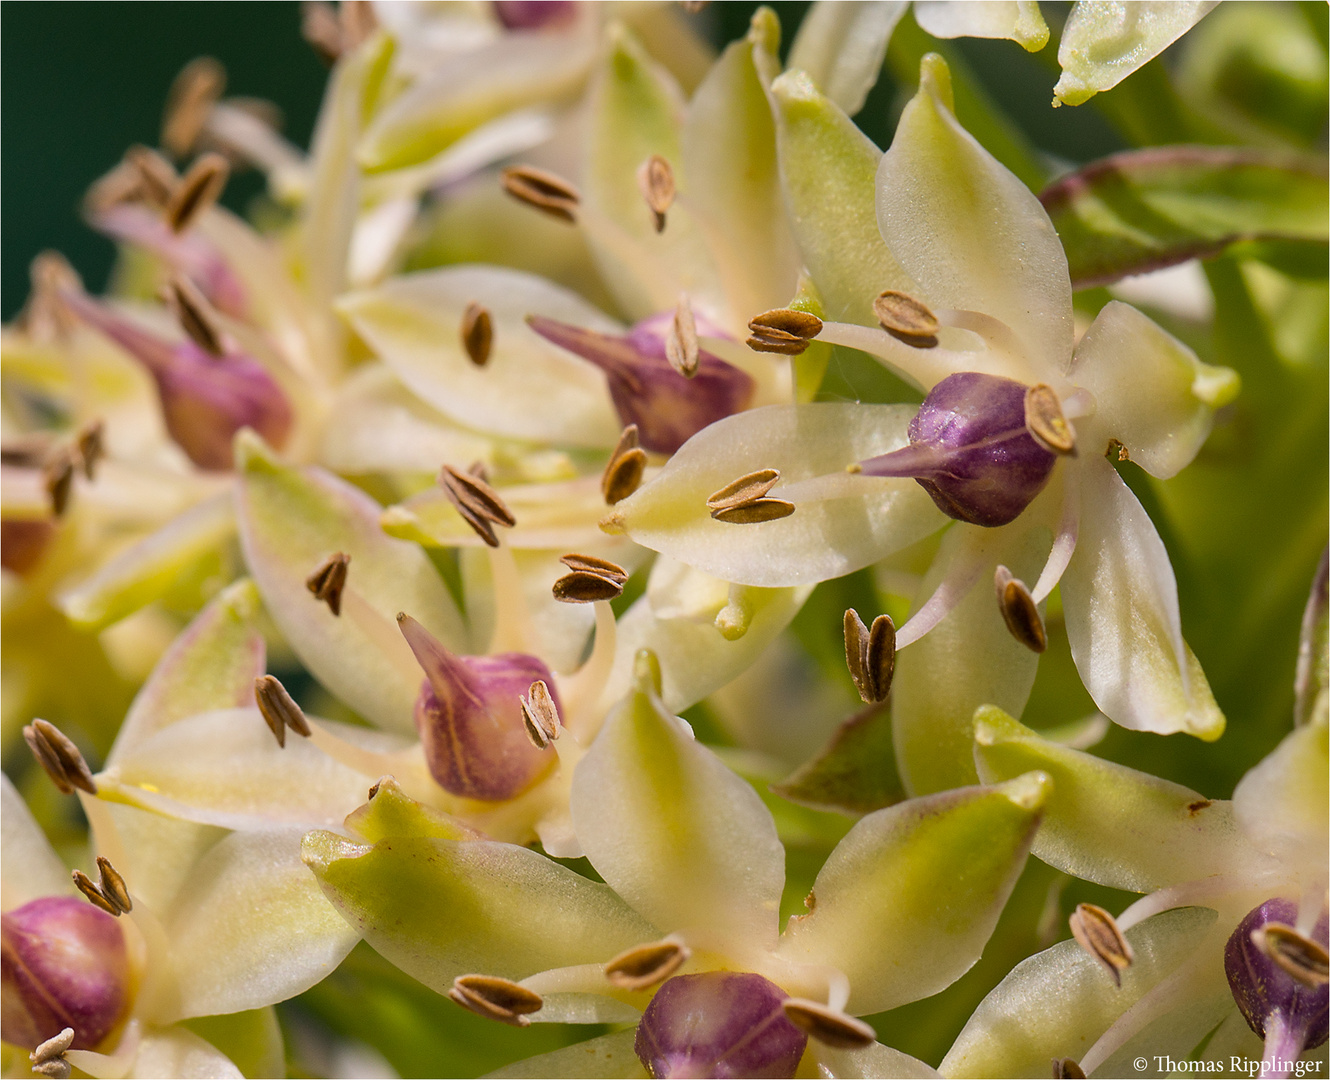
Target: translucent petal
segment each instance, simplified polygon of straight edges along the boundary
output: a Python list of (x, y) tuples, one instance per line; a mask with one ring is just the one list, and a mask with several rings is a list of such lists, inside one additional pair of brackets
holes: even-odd
[(252, 1009), (282, 1001), (304, 991), (331, 973), (353, 946), (358, 936), (333, 908), (299, 858), (302, 827), (233, 833), (220, 842), (199, 862), (164, 924), (171, 946), (174, 992), (163, 995), (152, 1014), (159, 1021)]
[(285, 1051), (281, 1028), (274, 1008), (269, 1006), (264, 1008), (205, 1018), (192, 1018), (188, 1023), (188, 1029), (203, 1038), (228, 1057), (246, 1077), (280, 1077), (285, 1071)]
[(1223, 873), (1239, 873), (1256, 865), (1256, 854), (1242, 838), (1230, 802), (1209, 800), (1184, 787), (1040, 738), (999, 709), (983, 708), (975, 715), (975, 759), (981, 778), (992, 783), (1038, 768), (1052, 777), (1054, 787), (1034, 849), (1039, 858), (1071, 874), (1115, 888), (1146, 892), (1177, 883)]
[[(338, 301), (339, 310), (382, 360), (416, 394), (454, 420), (475, 430), (534, 441), (550, 441), (575, 446), (612, 447), (621, 429), (601, 373), (536, 335), (525, 323), (526, 315), (539, 314), (603, 333), (622, 333), (622, 327), (573, 293), (534, 276), (506, 268), (468, 265), (397, 276), (375, 290), (350, 294)], [(478, 367), (467, 355), (460, 332), (465, 310), (472, 301), (489, 309), (495, 330), (488, 362)]]
[(769, 948), (776, 942), (779, 901), (784, 879), (784, 853), (772, 818), (753, 788), (724, 766), (715, 754), (695, 741), (684, 723), (666, 713), (647, 674), (639, 663), (637, 687), (612, 714), (574, 775), (570, 804), (577, 836), (597, 872), (635, 909), (665, 931), (678, 931), (712, 947)]
[(1187, 31), (1217, 5), (1218, 0), (1131, 0), (1100, 0), (1094, 3), (1079, 3), (1074, 6), (1061, 35), (1058, 57), (1063, 73), (1054, 90), (1054, 104), (1079, 105), (1097, 93), (1108, 89), (1156, 56)]
[(549, 968), (604, 962), (622, 950), (658, 938), (660, 934), (604, 885), (591, 881), (524, 847), (487, 841), (457, 842), (434, 838), (388, 838), (371, 847), (327, 832), (312, 832), (304, 840), (304, 858), (329, 898), (375, 949), (407, 973), (440, 993), (446, 993), (457, 975), (478, 972), (517, 980)]
[(884, 288), (917, 293), (917, 287), (893, 257), (879, 235), (873, 192), (881, 152), (849, 119), (837, 105), (821, 94), (807, 76), (794, 70), (777, 78), (770, 87), (777, 123), (778, 150), (787, 206), (803, 261), (821, 295), (827, 319), (875, 325), (871, 302)]
[(841, 1078), (852, 1080), (886, 1077), (927, 1079), (939, 1077), (941, 1073), (920, 1060), (878, 1042), (862, 1050), (835, 1049), (824, 1044), (814, 1044), (812, 1048), (819, 1066), (819, 1074), (834, 1080)]
[(634, 1027), (520, 1061), (486, 1075), (490, 1078), (545, 1078), (551, 1080), (558, 1078), (644, 1078), (649, 1077), (634, 1050), (636, 1031)]
[(262, 604), (256, 586), (246, 579), (231, 586), (212, 602), (174, 640), (134, 700), (107, 759), (107, 767), (115, 765), (138, 744), (165, 727), (199, 712), (244, 706), (254, 701), (253, 681), (265, 671), (266, 647), (257, 623)]
[[(398, 633), (394, 620), (398, 611), (410, 613), (453, 650), (463, 651), (466, 640), (461, 618), (442, 580), (418, 546), (385, 536), (379, 526), (380, 507), (361, 491), (317, 468), (301, 470), (280, 465), (257, 439), (242, 434), (238, 459), (241, 472), (237, 493), (237, 509), (245, 557), (274, 621), (305, 664), (323, 684), (362, 715), (389, 730), (414, 731), (412, 712), (421, 677), (412, 655)], [(351, 555), (343, 614), (337, 618), (308, 592), (304, 581), (326, 557), (338, 551)], [(360, 612), (352, 592), (364, 603)]]
[(1070, 281), (1066, 257), (1048, 216), (1031, 191), (960, 126), (952, 113), (950, 73), (941, 59), (931, 55), (922, 61), (920, 89), (903, 114), (890, 150), (884, 155), (877, 174), (877, 217), (883, 238), (895, 259), (918, 283), (928, 305), (979, 312), (1004, 322), (1023, 344), (1032, 369), (1046, 379), (1066, 369), (1072, 355), (1073, 337)]
[(1016, 41), (1029, 52), (1039, 51), (1048, 43), (1050, 33), (1037, 4), (1032, 0), (982, 0), (978, 3), (973, 0), (918, 0), (914, 6), (914, 15), (921, 28), (935, 37), (947, 39), (960, 37), (1003, 38)]
[(881, 73), (888, 42), (894, 29), (908, 6), (905, 0), (874, 2), (814, 3), (801, 23), (788, 57), (787, 68), (805, 72), (831, 101), (850, 117), (858, 112)]
[(10, 911), (36, 898), (69, 894), (73, 888), (68, 870), (57, 855), (21, 797), (6, 774), (0, 774), (0, 827), (3, 832), (0, 841), (0, 910)]
[(1323, 866), (1327, 842), (1327, 820), (1325, 812), (1328, 796), (1327, 725), (1323, 717), (1320, 721), (1293, 729), (1271, 753), (1244, 776), (1234, 791), (1234, 811), (1245, 833), (1260, 849), (1277, 854), (1292, 865), (1313, 866), (1318, 862)]
[(1050, 787), (1047, 777), (1034, 773), (992, 788), (972, 787), (915, 799), (870, 814), (855, 825), (835, 849), (815, 880), (810, 913), (792, 919), (779, 946), (780, 955), (799, 962), (831, 965), (850, 979), (849, 1012), (860, 1015), (886, 1010), (934, 994), (954, 982), (978, 960), (1026, 860)]
[(157, 915), (173, 910), (180, 896), (192, 886), (195, 868), (210, 849), (227, 836), (221, 828), (164, 815), (104, 799), (82, 801), (93, 824), (97, 852), (107, 857), (124, 876), (135, 902)]
[(116, 1067), (116, 1057), (88, 1051), (70, 1051), (67, 1056), (71, 1064), (92, 1077), (129, 1078), (133, 1080), (152, 1080), (163, 1077), (198, 1078), (240, 1079), (243, 1074), (231, 1060), (205, 1040), (184, 1027), (173, 1026), (164, 1028), (151, 1028), (143, 1034), (127, 1073)]
[(1225, 722), (1198, 662), (1182, 639), (1175, 580), (1166, 550), (1144, 508), (1101, 454), (1086, 452), (1075, 464), (1082, 485), (1080, 530), (1076, 548), (1061, 582), (1066, 626), (1073, 656), (1084, 684), (1101, 711), (1121, 727), (1165, 734), (1183, 731), (1211, 742), (1223, 733)]
[[(778, 587), (817, 582), (850, 573), (938, 529), (946, 520), (914, 481), (848, 476), (846, 466), (904, 445), (913, 407), (821, 403), (798, 406), (773, 406), (737, 414), (710, 426), (685, 443), (656, 478), (614, 508), (612, 518), (636, 541), (724, 580), (766, 587)], [(778, 468), (782, 477), (769, 496), (795, 502), (795, 513), (777, 520), (739, 526), (711, 518), (705, 502), (712, 494), (741, 476), (766, 468)]]
[(947, 1077), (1046, 1076), (1051, 1058), (1070, 1057), (1078, 1061), (1116, 1020), (1198, 948), (1215, 921), (1216, 913), (1207, 908), (1189, 907), (1163, 912), (1125, 931), (1135, 955), (1134, 963), (1123, 972), (1121, 988), (1116, 987), (1101, 964), (1070, 939), (1020, 962), (981, 1003), (942, 1062), (940, 1069)]
[(1128, 449), (1132, 460), (1154, 476), (1167, 479), (1191, 462), (1210, 432), (1215, 410), (1231, 401), (1239, 391), (1239, 377), (1233, 370), (1201, 363), (1192, 350), (1131, 306), (1114, 300), (1105, 306), (1077, 346), (1070, 377), (1076, 385), (1090, 390), (1095, 396), (1095, 413), (1084, 424), (1085, 430), (1100, 435), (1084, 451), (1098, 454), (1109, 438), (1116, 438)]

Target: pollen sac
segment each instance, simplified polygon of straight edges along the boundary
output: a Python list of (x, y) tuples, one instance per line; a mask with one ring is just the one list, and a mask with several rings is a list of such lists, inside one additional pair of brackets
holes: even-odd
[[(677, 316), (674, 310), (651, 317), (635, 325), (626, 336), (607, 335), (536, 316), (528, 317), (529, 326), (543, 337), (596, 365), (606, 374), (611, 398), (623, 423), (637, 425), (641, 447), (650, 452), (672, 454), (695, 433), (714, 422), (748, 407), (756, 386), (751, 376), (702, 348), (698, 350), (696, 368), (690, 376), (683, 375), (671, 364), (667, 344)], [(698, 336), (725, 336), (700, 314), (694, 317)]]
[[(1296, 902), (1282, 898), (1272, 898), (1248, 913), (1230, 937), (1225, 948), (1225, 968), (1232, 994), (1246, 1021), (1259, 1038), (1266, 1038), (1267, 1026), (1277, 1022), (1289, 1037), (1301, 1040), (1303, 1050), (1313, 1048), (1327, 1042), (1327, 1018), (1330, 996), (1324, 973), (1327, 938), (1327, 914), (1323, 911), (1309, 938), (1297, 934), (1293, 929), (1298, 913)], [(1290, 949), (1285, 938), (1301, 939), (1302, 949)]]
[(909, 427), (909, 446), (862, 462), (862, 473), (873, 476), (912, 477), (926, 490), (940, 510), (952, 518), (989, 528), (1004, 525), (1016, 519), (1046, 485), (1058, 456), (1032, 437), (1026, 422), (1026, 385), (1009, 379), (967, 371), (947, 377), (932, 388)]
[(79, 897), (48, 897), (32, 901), (0, 917), (2, 987), (0, 1022), (2, 1040), (32, 1050), (67, 1027), (74, 1028), (73, 1049), (94, 1049), (122, 1020), (130, 1005), (128, 956), (122, 929), (115, 919)]
[(807, 1044), (807, 1036), (787, 1018), (781, 1004), (789, 995), (758, 974), (717, 971), (668, 979), (646, 1008), (637, 1030), (635, 1052), (653, 1077), (777, 1078), (793, 1076)]
[(243, 427), (253, 428), (272, 446), (279, 448), (285, 443), (293, 423), (293, 412), (286, 396), (267, 370), (250, 356), (233, 350), (216, 357), (193, 340), (172, 344), (82, 294), (64, 293), (62, 297), (82, 319), (124, 348), (147, 369), (155, 381), (168, 432), (194, 464), (205, 470), (226, 471), (232, 467), (232, 437)]
[(556, 711), (562, 713), (552, 672), (539, 658), (517, 652), (489, 656), (456, 656), (413, 619), (400, 615), (399, 625), (426, 676), (415, 705), (414, 716), (429, 770), (437, 783), (453, 795), (485, 801), (503, 801), (526, 791), (552, 768), (557, 758), (551, 750), (535, 747), (527, 734), (520, 703), (535, 681), (545, 682)]

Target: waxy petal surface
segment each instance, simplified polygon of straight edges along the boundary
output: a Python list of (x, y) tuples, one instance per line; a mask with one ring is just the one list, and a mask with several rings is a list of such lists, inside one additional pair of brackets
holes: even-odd
[(1250, 840), (1262, 850), (1277, 854), (1295, 866), (1305, 867), (1309, 872), (1318, 864), (1323, 868), (1327, 842), (1327, 820), (1325, 812), (1330, 784), (1327, 756), (1327, 725), (1323, 715), (1319, 721), (1295, 729), (1286, 736), (1271, 754), (1246, 773), (1234, 791), (1233, 806), (1238, 821)]
[(566, 1078), (645, 1078), (649, 1076), (633, 1049), (637, 1030), (633, 1028), (593, 1039), (517, 1062), (488, 1074), (490, 1080), (529, 1078), (537, 1080), (559, 1080)]
[(55, 852), (21, 797), (6, 774), (0, 774), (0, 891), (0, 909), (8, 911), (45, 896), (62, 896), (70, 893), (73, 888), (68, 870)]
[(207, 1077), (222, 1080), (241, 1080), (243, 1074), (232, 1060), (204, 1039), (183, 1027), (151, 1028), (142, 1035), (127, 1072), (117, 1066), (119, 1055), (110, 1056), (90, 1051), (71, 1051), (66, 1055), (70, 1063), (90, 1076), (134, 1080), (151, 1080), (162, 1077), (197, 1078)]
[(946, 0), (919, 0), (912, 9), (919, 26), (934, 37), (947, 39), (959, 37), (993, 38), (1014, 40), (1029, 52), (1039, 51), (1048, 43), (1050, 32), (1036, 2), (1032, 0)]
[(858, 112), (881, 73), (889, 39), (908, 5), (904, 0), (881, 2), (818, 3), (813, 5), (801, 23), (790, 51), (787, 68), (805, 72), (830, 100), (849, 116)]
[(880, 1043), (876, 1043), (861, 1050), (836, 1049), (825, 1045), (814, 1045), (813, 1050), (821, 1075), (832, 1079), (867, 1080), (888, 1076), (905, 1080), (916, 1078), (923, 1080), (940, 1077), (940, 1073), (925, 1062)]

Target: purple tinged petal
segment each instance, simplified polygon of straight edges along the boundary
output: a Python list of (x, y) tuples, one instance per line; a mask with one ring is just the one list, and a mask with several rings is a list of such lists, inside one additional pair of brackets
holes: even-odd
[(75, 1030), (74, 1049), (94, 1049), (122, 1019), (129, 1006), (129, 962), (123, 932), (116, 919), (79, 897), (48, 897), (32, 901), (0, 917), (2, 988), (0, 992), (0, 1033), (5, 1041), (31, 1050), (69, 1026)]
[(35, 569), (50, 546), (56, 532), (56, 523), (49, 519), (2, 518), (0, 522), (0, 565), (22, 577)]
[(493, 5), (495, 14), (506, 30), (543, 30), (564, 28), (576, 20), (578, 5), (570, 0), (495, 0)]
[[(1252, 939), (1252, 933), (1271, 922), (1294, 927), (1298, 914), (1298, 905), (1289, 899), (1272, 898), (1251, 911), (1240, 923), (1227, 942), (1224, 957), (1226, 974), (1236, 1003), (1253, 1032), (1264, 1039), (1272, 1028), (1300, 1043), (1292, 1052), (1292, 1056), (1327, 1042), (1330, 989), (1326, 984), (1312, 987), (1303, 984), (1276, 964)], [(1323, 911), (1310, 936), (1324, 947), (1327, 943), (1328, 921)]]
[[(665, 338), (672, 314), (655, 316), (636, 325), (627, 336), (606, 335), (539, 316), (528, 316), (528, 323), (540, 336), (598, 366), (606, 375), (612, 400), (623, 423), (638, 425), (641, 445), (648, 451), (671, 454), (696, 433), (715, 421), (746, 409), (756, 389), (750, 375), (701, 349), (697, 371), (690, 379), (677, 373), (666, 358)], [(719, 335), (719, 331), (699, 316), (698, 331), (700, 336)]]
[(539, 750), (530, 742), (523, 723), (519, 700), (537, 679), (546, 682), (556, 705), (561, 710), (553, 675), (541, 659), (521, 653), (506, 653), (493, 656), (455, 656), (412, 617), (400, 616), (399, 625), (426, 677), (415, 705), (415, 720), (431, 775), (440, 786), (454, 795), (486, 801), (501, 801), (517, 796), (543, 777), (556, 762), (552, 749)]
[(793, 1077), (807, 1044), (807, 1036), (787, 1019), (781, 1005), (789, 995), (758, 974), (714, 971), (668, 979), (652, 999), (638, 1025), (635, 1049), (643, 1064), (653, 1077), (775, 1078)]

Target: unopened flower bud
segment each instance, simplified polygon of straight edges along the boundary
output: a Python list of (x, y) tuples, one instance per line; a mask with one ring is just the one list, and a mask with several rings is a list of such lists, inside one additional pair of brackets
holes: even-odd
[(807, 1043), (807, 1035), (787, 1018), (781, 1004), (789, 995), (758, 974), (717, 971), (680, 976), (665, 981), (646, 1009), (636, 1031), (635, 1052), (653, 1077), (713, 1077), (718, 1078), (793, 1077)]
[(541, 30), (560, 29), (570, 25), (576, 20), (577, 4), (571, 0), (495, 0), (493, 7), (496, 15), (506, 30)]
[(130, 1004), (128, 956), (122, 929), (114, 918), (78, 897), (48, 897), (32, 901), (0, 917), (2, 944), (2, 990), (0, 1020), (3, 1040), (31, 1050), (68, 1027), (74, 1028), (73, 1049), (93, 1049), (121, 1022)]
[(945, 378), (932, 388), (909, 427), (909, 446), (862, 462), (862, 474), (875, 476), (914, 477), (947, 516), (986, 527), (1002, 526), (1016, 519), (1046, 485), (1058, 456), (1034, 438), (1026, 423), (1026, 398), (1030, 388), (1014, 380), (966, 371)]
[(535, 747), (526, 732), (520, 701), (536, 681), (544, 681), (557, 712), (560, 708), (554, 677), (546, 665), (536, 657), (515, 652), (489, 656), (455, 656), (414, 620), (402, 614), (398, 623), (425, 675), (414, 713), (428, 768), (438, 784), (454, 795), (486, 801), (508, 800), (526, 790), (552, 768), (556, 757), (551, 751)]

